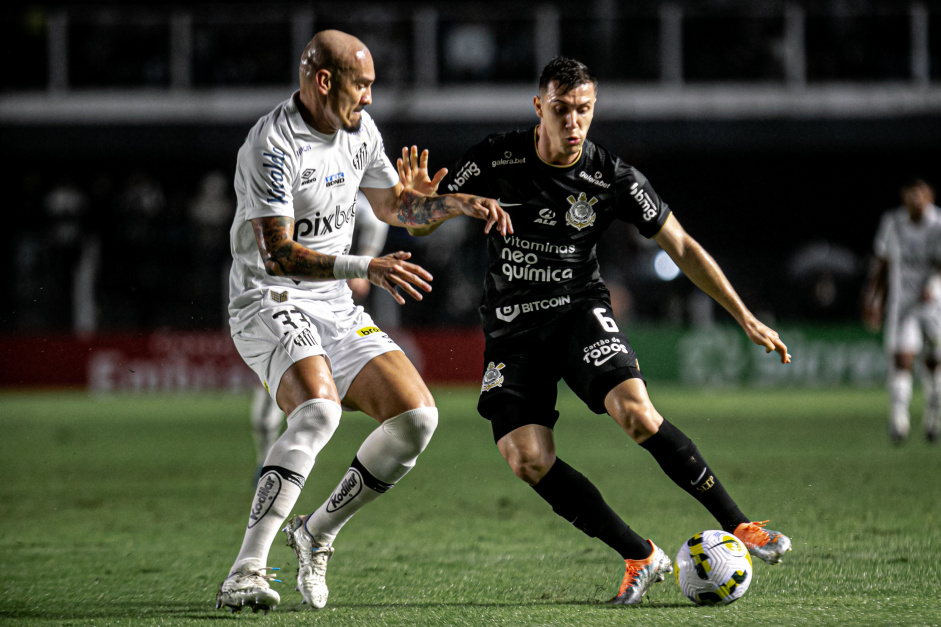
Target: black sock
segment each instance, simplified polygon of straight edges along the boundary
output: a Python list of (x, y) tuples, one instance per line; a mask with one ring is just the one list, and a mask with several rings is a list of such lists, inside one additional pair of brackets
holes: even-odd
[(635, 532), (607, 505), (599, 491), (587, 478), (558, 458), (542, 479), (533, 488), (540, 496), (550, 504), (555, 512), (590, 537), (596, 537), (615, 550), (625, 559), (643, 559), (649, 556), (651, 552), (650, 544)]
[(685, 434), (664, 419), (659, 431), (641, 444), (655, 459), (667, 475), (678, 485), (699, 501), (716, 519), (725, 531), (733, 532), (740, 523), (748, 521), (706, 463), (694, 443)]

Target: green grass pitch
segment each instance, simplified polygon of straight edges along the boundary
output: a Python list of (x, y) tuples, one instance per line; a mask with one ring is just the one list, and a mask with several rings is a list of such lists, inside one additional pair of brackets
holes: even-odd
[[(157, 625), (234, 624), (379, 626), (578, 625), (939, 625), (941, 614), (941, 447), (925, 444), (920, 433), (920, 395), (916, 395), (912, 439), (903, 446), (891, 446), (885, 434), (885, 393), (879, 389), (701, 391), (651, 385), (651, 396), (662, 413), (692, 437), (746, 514), (792, 536), (795, 548), (778, 567), (757, 562), (754, 582), (743, 599), (724, 608), (699, 608), (687, 602), (671, 579), (655, 587), (640, 607), (606, 607), (623, 574), (623, 563), (612, 550), (572, 528), (511, 473), (493, 444), (488, 424), (475, 413), (475, 390), (442, 387), (434, 390), (441, 412), (439, 431), (413, 471), (391, 492), (355, 516), (339, 536), (328, 574), (331, 596), (327, 609), (317, 613), (302, 605), (294, 589), (294, 556), (278, 537), (268, 563), (282, 567), (281, 606), (267, 615), (214, 610), (215, 592), (237, 552), (251, 500), (254, 455), (248, 428), (248, 395), (92, 396), (66, 393), (0, 394), (0, 625)], [(593, 415), (563, 390), (557, 434), (558, 455), (590, 477), (627, 523), (674, 555), (690, 534), (716, 525), (705, 510), (664, 476), (650, 456), (621, 433), (608, 417)], [(331, 492), (373, 422), (361, 414), (346, 414), (337, 434), (320, 456), (296, 510), (307, 514)]]

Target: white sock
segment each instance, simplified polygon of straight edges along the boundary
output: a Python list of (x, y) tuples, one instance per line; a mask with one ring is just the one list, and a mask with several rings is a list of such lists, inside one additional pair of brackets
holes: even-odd
[(912, 371), (896, 368), (891, 371), (889, 379), (890, 413), (890, 428), (893, 433), (901, 437), (907, 437), (910, 428), (909, 407), (912, 395)]
[(923, 420), (923, 426), (926, 432), (933, 431), (937, 431), (941, 422), (941, 366), (936, 366), (934, 371), (926, 370), (925, 383), (925, 404)]
[(432, 407), (409, 410), (384, 422), (371, 433), (362, 444), (348, 471), (333, 493), (307, 520), (307, 531), (325, 543), (332, 543), (341, 528), (360, 509), (387, 491), (413, 467), (419, 454), (425, 449), (437, 425), (438, 419), (437, 409)]
[(254, 393), (251, 410), (251, 419), (252, 433), (256, 448), (256, 458), (258, 466), (262, 466), (270, 449), (280, 435), (284, 419), (284, 414), (268, 393), (263, 388), (257, 387)]
[(340, 405), (332, 401), (323, 399), (312, 399), (298, 406), (288, 418), (286, 431), (274, 444), (266, 457), (253, 501), (247, 528), (239, 554), (229, 574), (245, 568), (265, 568), (271, 544), (294, 506), (319, 453), (332, 436), (338, 425), (342, 412)]

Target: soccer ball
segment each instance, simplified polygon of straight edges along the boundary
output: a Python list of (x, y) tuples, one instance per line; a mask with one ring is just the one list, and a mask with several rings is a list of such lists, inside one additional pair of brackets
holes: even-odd
[(676, 557), (674, 574), (678, 585), (685, 596), (698, 605), (727, 605), (742, 597), (748, 589), (753, 577), (753, 567), (747, 547), (740, 540), (730, 533), (717, 530), (706, 530), (691, 537), (680, 549)]

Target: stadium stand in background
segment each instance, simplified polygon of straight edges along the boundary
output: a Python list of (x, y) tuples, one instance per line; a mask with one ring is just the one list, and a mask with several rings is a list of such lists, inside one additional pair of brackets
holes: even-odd
[[(882, 210), (896, 201), (897, 182), (913, 172), (939, 185), (941, 153), (941, 2), (692, 1), (586, 2), (366, 2), (350, 13), (341, 3), (206, 4), (30, 4), (11, 9), (0, 93), (0, 152), (12, 223), (0, 331), (7, 354), (15, 342), (56, 335), (96, 346), (151, 334), (221, 332), (225, 327), (224, 297), (233, 158), (249, 126), (297, 83), (296, 57), (315, 29), (338, 28), (355, 34), (372, 47), (380, 80), (371, 114), (383, 126), (388, 154), (410, 143), (431, 149), (433, 168), (451, 164), (472, 138), (536, 120), (527, 104), (535, 90), (529, 78), (556, 52), (580, 58), (602, 77), (595, 136), (674, 194), (666, 200), (705, 244), (750, 263), (719, 263), (737, 270), (729, 277), (761, 314), (792, 324), (855, 324), (872, 231)], [(659, 273), (654, 253), (627, 229), (613, 232), (598, 251), (603, 261), (630, 255), (636, 264), (608, 268), (619, 316), (641, 330), (651, 323), (677, 332), (722, 322), (721, 314), (697, 296), (688, 281)], [(422, 259), (431, 272), (449, 277), (424, 303), (407, 304), (397, 319), (418, 345), (443, 329), (463, 333), (475, 324), (485, 249), (478, 233), (453, 233), (453, 256), (435, 268), (435, 259)], [(697, 366), (673, 361), (668, 376), (722, 378)], [(424, 243), (393, 232), (386, 249), (412, 249), (421, 260)], [(696, 354), (743, 349), (716, 345), (716, 334), (696, 339)], [(876, 381), (879, 369), (861, 374), (841, 365), (837, 381)], [(833, 345), (817, 343), (812, 329), (805, 334), (810, 353), (833, 354)], [(870, 355), (872, 344), (850, 343), (843, 353)], [(640, 290), (655, 298), (633, 299)]]

